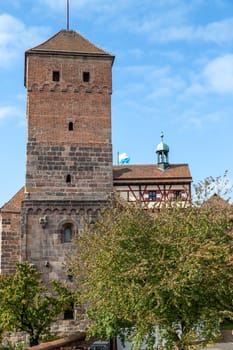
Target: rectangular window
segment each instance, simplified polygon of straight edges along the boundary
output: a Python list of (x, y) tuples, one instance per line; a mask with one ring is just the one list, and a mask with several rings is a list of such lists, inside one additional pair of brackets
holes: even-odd
[(83, 72), (83, 82), (89, 82), (90, 80), (90, 73), (88, 72)]
[(156, 191), (149, 191), (149, 201), (156, 201)]
[(68, 125), (68, 129), (69, 131), (73, 131), (74, 130), (73, 126), (73, 122), (71, 120)]
[(52, 77), (53, 81), (57, 81), (56, 82), (60, 81), (60, 72), (58, 71), (53, 71), (53, 76)]
[(65, 310), (64, 313), (64, 320), (73, 320), (74, 318), (74, 311), (72, 310)]
[(180, 190), (176, 190), (174, 193), (174, 196), (176, 200), (181, 198), (181, 191)]

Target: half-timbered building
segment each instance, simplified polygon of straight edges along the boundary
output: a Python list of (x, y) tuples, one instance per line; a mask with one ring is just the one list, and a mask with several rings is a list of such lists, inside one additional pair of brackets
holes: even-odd
[(163, 142), (163, 135), (161, 135), (161, 140), (156, 149), (157, 159), (157, 163), (146, 165), (133, 165), (127, 164), (115, 166), (113, 168), (113, 177), (114, 191), (124, 200), (129, 203), (138, 203), (146, 209), (158, 209), (162, 206), (169, 206), (174, 203), (178, 203), (184, 208), (191, 204), (191, 183), (192, 179), (188, 164), (169, 164), (168, 156), (169, 154), (169, 148), (167, 144)]

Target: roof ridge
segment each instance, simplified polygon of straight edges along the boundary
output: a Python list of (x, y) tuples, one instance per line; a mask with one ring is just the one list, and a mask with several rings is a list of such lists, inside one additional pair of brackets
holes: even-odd
[(85, 38), (82, 34), (74, 30), (65, 30), (63, 29), (58, 32), (48, 39), (40, 44), (26, 51), (26, 53), (36, 51), (67, 52), (86, 53), (102, 55), (114, 57), (115, 56), (102, 49), (98, 46), (94, 44), (89, 40)]

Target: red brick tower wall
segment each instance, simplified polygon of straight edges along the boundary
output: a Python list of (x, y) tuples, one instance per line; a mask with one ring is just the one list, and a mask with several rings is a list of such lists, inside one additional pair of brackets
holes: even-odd
[[(30, 199), (60, 199), (65, 198), (83, 200), (106, 200), (112, 192), (112, 157), (111, 134), (111, 93), (112, 87), (111, 74), (112, 58), (107, 58), (75, 56), (56, 54), (36, 54), (27, 55), (26, 85), (28, 93), (27, 113), (28, 119), (28, 133), (26, 179), (26, 192), (30, 193)], [(53, 81), (53, 72), (59, 72), (59, 81)], [(89, 82), (83, 81), (83, 75), (89, 72)]]

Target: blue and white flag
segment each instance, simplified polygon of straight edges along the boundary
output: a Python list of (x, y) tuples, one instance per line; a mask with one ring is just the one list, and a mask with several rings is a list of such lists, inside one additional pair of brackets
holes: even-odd
[(130, 158), (126, 153), (122, 153), (118, 155), (119, 164), (121, 165), (126, 164), (128, 164), (130, 162)]

